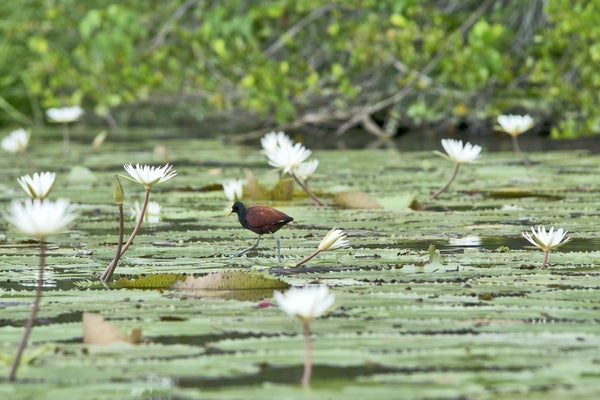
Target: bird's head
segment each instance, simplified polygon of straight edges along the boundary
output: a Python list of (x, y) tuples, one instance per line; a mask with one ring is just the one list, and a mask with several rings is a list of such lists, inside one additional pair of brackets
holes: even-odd
[(227, 212), (226, 216), (228, 217), (233, 213), (235, 213), (239, 215), (242, 210), (245, 210), (245, 207), (243, 203), (238, 201), (237, 201), (233, 203), (231, 209)]

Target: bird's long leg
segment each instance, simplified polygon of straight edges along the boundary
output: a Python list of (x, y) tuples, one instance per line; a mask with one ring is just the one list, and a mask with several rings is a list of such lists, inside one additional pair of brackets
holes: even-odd
[(278, 237), (276, 237), (272, 232), (271, 235), (275, 240), (277, 245), (278, 263), (281, 263), (280, 244), (280, 241)]
[(256, 248), (258, 245), (262, 235), (259, 235), (257, 240), (255, 244), (252, 246), (240, 251), (241, 252), (236, 253), (235, 256), (238, 257), (242, 255), (248, 251)]

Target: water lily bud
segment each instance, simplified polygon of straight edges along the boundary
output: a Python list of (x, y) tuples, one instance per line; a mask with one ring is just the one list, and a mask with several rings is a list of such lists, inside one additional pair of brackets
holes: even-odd
[(332, 228), (326, 235), (319, 244), (318, 249), (320, 251), (333, 250), (344, 247), (348, 247), (348, 243), (346, 237), (346, 233), (342, 230), (336, 228)]
[(115, 175), (113, 182), (113, 197), (116, 204), (122, 204), (124, 201), (124, 192), (121, 185), (117, 175)]

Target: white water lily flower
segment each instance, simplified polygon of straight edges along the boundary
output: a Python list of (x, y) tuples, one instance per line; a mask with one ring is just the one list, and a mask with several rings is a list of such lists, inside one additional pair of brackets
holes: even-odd
[(172, 178), (177, 175), (175, 170), (171, 171), (172, 165), (168, 164), (168, 163), (161, 167), (156, 167), (136, 164), (135, 167), (130, 163), (124, 165), (124, 169), (128, 172), (131, 177), (131, 180), (143, 184), (146, 189), (150, 189), (154, 184), (164, 182)]
[(302, 288), (292, 288), (283, 293), (275, 291), (274, 296), (276, 302), (283, 311), (290, 316), (299, 318), (302, 322), (305, 347), (305, 359), (303, 376), (301, 381), (304, 387), (308, 387), (310, 381), (312, 370), (312, 361), (310, 339), (310, 324), (312, 320), (319, 317), (328, 311), (332, 306), (335, 299), (334, 295), (330, 294), (327, 286), (310, 286)]
[(243, 193), (243, 188), (244, 180), (239, 179), (235, 180), (230, 180), (222, 183), (222, 188), (223, 186), (224, 193), (228, 200), (232, 201), (241, 200)]
[(282, 131), (277, 132), (273, 131), (266, 134), (266, 135), (261, 138), (261, 145), (266, 155), (267, 154), (273, 153), (280, 147), (293, 146), (293, 141)]
[(26, 131), (21, 128), (11, 132), (11, 133), (2, 140), (1, 145), (3, 149), (10, 153), (16, 154), (17, 153), (23, 153), (26, 149), (28, 145), (30, 134)]
[(319, 251), (333, 250), (349, 246), (349, 244), (346, 237), (346, 233), (340, 229), (334, 228), (329, 231), (321, 241), (318, 246)]
[(60, 123), (68, 123), (73, 122), (81, 118), (84, 113), (83, 109), (78, 106), (69, 107), (51, 108), (46, 110), (46, 114), (50, 121)]
[(42, 200), (46, 198), (54, 185), (56, 174), (53, 172), (42, 172), (40, 173), (36, 172), (31, 176), (27, 175), (21, 176), (18, 180), (19, 183), (24, 190), (31, 198), (36, 199), (36, 198)]
[(530, 243), (546, 252), (548, 252), (561, 246), (569, 242), (573, 238), (564, 238), (567, 232), (560, 228), (556, 230), (552, 226), (548, 232), (544, 226), (538, 226), (537, 231), (532, 227), (531, 232), (522, 232), (523, 237), (529, 241)]
[(479, 156), (482, 149), (480, 145), (473, 145), (470, 143), (463, 144), (462, 140), (442, 139), (441, 142), (447, 154), (442, 153), (438, 151), (434, 151), (434, 153), (450, 161), (454, 162), (455, 166), (453, 173), (450, 178), (444, 186), (434, 193), (432, 195), (432, 199), (436, 198), (447, 189), (456, 177), (461, 164), (474, 162)]
[(293, 172), (296, 177), (302, 181), (307, 181), (314, 173), (319, 165), (319, 161), (317, 159), (313, 159), (313, 160), (301, 163), (293, 169)]
[(319, 317), (331, 308), (335, 299), (334, 295), (330, 294), (327, 286), (310, 286), (302, 288), (292, 288), (283, 293), (276, 291), (274, 293), (275, 300), (279, 307), (287, 314), (301, 319), (303, 323), (308, 323), (312, 320)]
[(348, 247), (349, 244), (346, 238), (346, 234), (342, 229), (332, 228), (323, 238), (320, 242), (316, 250), (311, 254), (300, 261), (294, 264), (294, 267), (298, 267), (304, 264), (316, 256), (321, 252), (329, 250), (335, 250), (344, 247)]
[(267, 154), (269, 160), (268, 164), (278, 169), (282, 169), (284, 174), (292, 172), (296, 168), (312, 154), (311, 150), (306, 149), (301, 143), (296, 143), (293, 145), (280, 146), (272, 153)]
[(17, 229), (26, 234), (41, 240), (52, 234), (58, 233), (66, 228), (76, 217), (68, 200), (60, 199), (55, 202), (49, 201), (42, 201), (37, 198), (32, 201), (13, 201), (8, 212), (5, 215), (6, 220), (13, 224)]
[(513, 136), (517, 136), (534, 126), (534, 121), (532, 117), (528, 115), (500, 115), (497, 119), (501, 130)]
[(442, 139), (441, 143), (447, 154), (436, 151), (434, 153), (443, 157), (457, 164), (470, 163), (475, 161), (479, 156), (482, 150), (481, 146), (472, 144), (468, 142), (463, 145), (462, 140)]
[[(144, 218), (143, 220), (151, 224), (159, 223), (161, 219), (161, 207), (159, 203), (154, 201), (149, 201), (146, 208)], [(141, 204), (137, 201), (135, 201), (132, 212), (135, 219), (139, 218), (141, 211)]]

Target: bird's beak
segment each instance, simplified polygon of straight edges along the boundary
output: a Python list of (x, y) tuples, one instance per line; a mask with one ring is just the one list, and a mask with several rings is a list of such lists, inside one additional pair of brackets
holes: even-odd
[(226, 217), (229, 217), (233, 212), (233, 207), (235, 203), (232, 203), (230, 210), (226, 213)]

